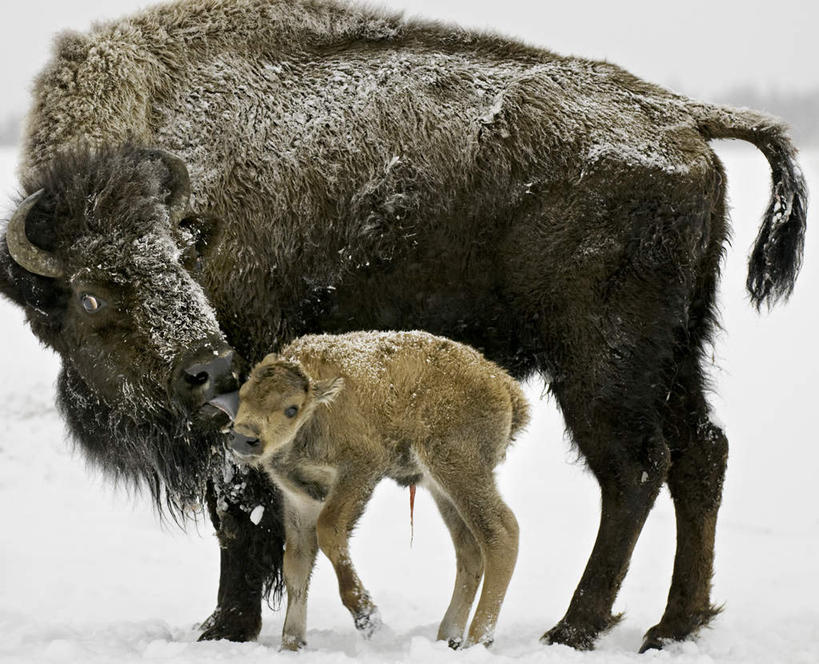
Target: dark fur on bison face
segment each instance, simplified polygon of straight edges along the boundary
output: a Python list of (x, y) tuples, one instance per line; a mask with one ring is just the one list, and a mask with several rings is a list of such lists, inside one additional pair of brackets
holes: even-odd
[(107, 408), (139, 418), (169, 411), (188, 416), (195, 414), (216, 394), (237, 389), (237, 359), (225, 341), (214, 312), (196, 278), (197, 266), (209, 241), (213, 225), (189, 213), (190, 184), (184, 163), (165, 152), (134, 146), (95, 150), (80, 147), (65, 153), (23, 184), (29, 196), (21, 203), (9, 224), (5, 246), (0, 247), (3, 292), (25, 308), (29, 323), (37, 336), (61, 355), (66, 371), (76, 374)]

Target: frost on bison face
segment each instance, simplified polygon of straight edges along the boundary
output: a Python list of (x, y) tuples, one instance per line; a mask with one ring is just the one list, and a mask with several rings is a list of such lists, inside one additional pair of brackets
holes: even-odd
[[(214, 224), (189, 214), (190, 186), (186, 167), (172, 155), (156, 150), (129, 146), (93, 152), (80, 147), (68, 152), (23, 184), (28, 193), (10, 220), (1, 259), (7, 276), (6, 294), (24, 306), (30, 325), (39, 338), (61, 355), (60, 400), (72, 431), (85, 447), (93, 444), (92, 456), (121, 475), (131, 475), (136, 467), (149, 485), (184, 483), (191, 500), (200, 490), (214, 436), (201, 436), (219, 426), (219, 413), (206, 403), (217, 394), (237, 390), (240, 359), (226, 342), (197, 275), (213, 237)], [(84, 435), (95, 429), (100, 436)]]

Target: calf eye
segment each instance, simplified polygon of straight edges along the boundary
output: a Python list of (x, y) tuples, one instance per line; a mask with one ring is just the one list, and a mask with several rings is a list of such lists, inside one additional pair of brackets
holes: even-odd
[(81, 296), (81, 303), (85, 311), (90, 314), (97, 313), (106, 304), (103, 300), (87, 293)]
[(299, 408), (295, 406), (291, 406), (287, 408), (284, 411), (285, 416), (289, 418), (293, 418), (297, 413)]

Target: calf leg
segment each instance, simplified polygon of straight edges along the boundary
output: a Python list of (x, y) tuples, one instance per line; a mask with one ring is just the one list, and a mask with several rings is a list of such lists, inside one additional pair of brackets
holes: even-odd
[(447, 641), (453, 649), (461, 645), (467, 620), (483, 574), (483, 560), (481, 550), (476, 540), (450, 500), (438, 488), (433, 488), (432, 493), (439, 510), (450, 532), (456, 555), (456, 577), (451, 601), (439, 628), (437, 639)]
[(715, 531), (727, 459), (728, 443), (722, 431), (709, 420), (706, 402), (698, 379), (683, 381), (676, 385), (666, 428), (672, 451), (667, 483), (676, 509), (677, 544), (673, 575), (667, 606), (661, 621), (646, 633), (641, 651), (662, 646), (663, 641), (683, 639), (708, 622), (720, 610), (710, 604), (710, 592), (713, 567)]
[[(344, 605), (352, 614), (356, 628), (363, 633), (365, 637), (370, 637), (380, 625), (377, 608), (358, 577), (350, 558), (348, 542), (350, 532), (361, 515), (372, 492), (376, 480), (372, 477), (355, 475), (342, 476), (332, 490), (318, 518), (317, 525), (318, 546), (331, 562), (337, 575), (340, 596)], [(365, 468), (367, 463), (363, 460), (357, 467)]]
[[(467, 644), (482, 643), (489, 646), (493, 641), (495, 626), (517, 559), (519, 538), (519, 529), (517, 521), (511, 510), (501, 500), (494, 489), (486, 501), (463, 503), (463, 510), (469, 515), (468, 520), (472, 525), (472, 530), (480, 544), (484, 559), (485, 573), (483, 588), (468, 634)], [(494, 508), (495, 518), (487, 519), (483, 510)]]
[(297, 650), (305, 645), (307, 598), (310, 578), (314, 565), (318, 547), (316, 531), (316, 514), (306, 510), (301, 511), (286, 503), (285, 510), (286, 542), (283, 569), (288, 601), (282, 636), (282, 649)]
[[(481, 550), (484, 564), (484, 575), (482, 592), (467, 637), (467, 645), (479, 643), (490, 645), (494, 638), (494, 630), (505, 594), (514, 569), (518, 550), (519, 528), (514, 515), (498, 494), (494, 479), (493, 469), (476, 456), (453, 457), (453, 452), (466, 446), (454, 443), (426, 451), (429, 456), (425, 461), (430, 473), (457, 510), (458, 514), (469, 529)], [(471, 443), (466, 449), (489, 447)], [(438, 458), (438, 450), (444, 452), (445, 458)], [(456, 610), (459, 614), (464, 608), (460, 606)], [(465, 602), (467, 593), (462, 595)]]

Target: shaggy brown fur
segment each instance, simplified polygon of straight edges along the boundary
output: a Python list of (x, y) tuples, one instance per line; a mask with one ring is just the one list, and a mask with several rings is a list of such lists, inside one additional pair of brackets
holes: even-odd
[[(566, 615), (543, 639), (587, 649), (612, 622), (611, 609), (641, 527), (663, 482), (669, 485), (677, 513), (677, 553), (666, 613), (645, 640), (645, 648), (690, 634), (713, 615), (710, 597), (714, 534), (728, 443), (710, 418), (701, 359), (717, 319), (714, 301), (720, 258), (729, 231), (725, 209), (725, 173), (707, 141), (735, 137), (757, 145), (773, 167), (772, 195), (749, 263), (748, 288), (756, 306), (788, 296), (801, 263), (807, 198), (793, 147), (781, 122), (755, 112), (702, 104), (645, 82), (608, 63), (565, 57), (502, 37), (414, 20), (366, 8), (315, 0), (190, 0), (168, 4), (59, 40), (53, 60), (36, 81), (20, 173), (26, 195), (44, 189), (26, 220), (30, 242), (51, 254), (65, 275), (48, 279), (25, 270), (0, 242), (0, 290), (23, 307), (34, 332), (64, 358), (59, 397), (71, 430), (92, 458), (180, 507), (210, 487), (209, 504), (224, 552), (219, 607), (203, 638), (251, 639), (259, 630), (262, 581), (275, 587), (280, 577), (275, 495), (263, 474), (222, 473), (215, 434), (201, 431), (179, 392), (192, 367), (216, 349), (224, 366), (234, 350), (252, 364), (301, 334), (325, 331), (423, 329), (468, 343), (517, 377), (538, 373), (548, 380), (574, 441), (601, 485), (602, 515), (595, 548)], [(173, 170), (149, 148), (169, 149), (186, 163), (192, 190), (185, 217), (177, 218)], [(87, 295), (125, 304), (90, 317), (79, 308)], [(260, 529), (247, 516), (259, 503), (269, 506)], [(161, 321), (159, 336), (145, 328), (145, 321)]]
[(421, 332), (356, 334), (305, 336), (256, 365), (242, 389), (233, 431), (242, 435), (233, 446), (246, 460), (265, 469), (284, 494), (287, 540), (283, 565), (289, 603), (283, 631), (283, 647), (296, 650), (304, 644), (308, 583), (318, 547), (327, 555), (336, 569), (342, 601), (352, 614), (357, 628), (369, 636), (379, 625), (377, 609), (353, 568), (347, 540), (378, 481), (387, 476), (404, 485), (423, 484), (430, 489), (449, 529), (456, 549), (457, 573), (452, 599), (437, 635), (455, 648), (461, 644), (468, 615), (482, 577), (484, 587), (465, 643), (492, 643), (495, 624), (517, 556), (518, 526), (514, 516), (498, 494), (492, 469), (504, 458), (508, 444), (528, 420), (528, 406), (519, 385), (500, 368), (467, 346)]

